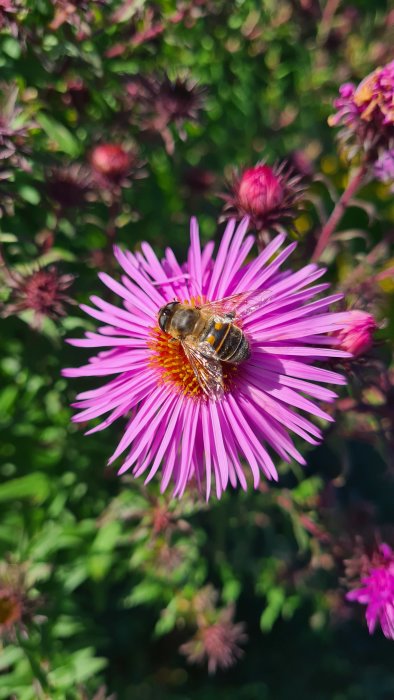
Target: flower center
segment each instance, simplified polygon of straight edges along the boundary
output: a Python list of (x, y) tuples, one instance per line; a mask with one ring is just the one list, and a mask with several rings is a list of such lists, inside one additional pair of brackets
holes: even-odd
[(174, 388), (186, 396), (204, 398), (204, 393), (179, 341), (164, 333), (157, 327), (152, 330), (149, 346), (152, 351), (150, 361), (152, 365), (160, 371), (162, 383), (171, 383)]
[(0, 593), (0, 625), (8, 626), (16, 621), (21, 618), (21, 607), (19, 602), (14, 596)]

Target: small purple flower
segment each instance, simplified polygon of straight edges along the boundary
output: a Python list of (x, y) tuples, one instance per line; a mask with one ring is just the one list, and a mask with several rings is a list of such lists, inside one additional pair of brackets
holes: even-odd
[(351, 591), (346, 595), (347, 599), (367, 606), (366, 613), (366, 618), (369, 631), (371, 635), (374, 631), (378, 622), (380, 623), (384, 636), (390, 639), (394, 639), (394, 554), (390, 546), (384, 543), (379, 546), (379, 551), (375, 553), (369, 563), (369, 570), (367, 574), (361, 578), (361, 582), (362, 586)]
[[(234, 220), (228, 223), (215, 260), (213, 254), (214, 242), (209, 242), (201, 251), (197, 222), (193, 219), (191, 225), (191, 241), (186, 264), (180, 265), (169, 247), (162, 262), (147, 243), (142, 243), (140, 252), (124, 252), (115, 246), (115, 255), (124, 272), (119, 282), (103, 272), (99, 276), (102, 282), (124, 301), (122, 309), (96, 296), (91, 296), (92, 306), (82, 305), (82, 309), (102, 323), (97, 332), (87, 332), (85, 339), (68, 340), (74, 346), (101, 349), (85, 366), (62, 371), (66, 377), (115, 377), (101, 387), (80, 393), (74, 406), (80, 411), (73, 420), (81, 423), (108, 415), (88, 433), (103, 430), (119, 418), (128, 417), (125, 432), (109, 463), (126, 454), (119, 474), (131, 469), (135, 477), (145, 474), (148, 483), (161, 468), (161, 491), (173, 483), (175, 496), (182, 496), (189, 482), (193, 482), (209, 496), (214, 481), (218, 498), (229, 484), (247, 489), (243, 458), (249, 467), (257, 489), (262, 471), (269, 480), (278, 478), (270, 450), (286, 461), (306, 462), (289, 437), (291, 432), (316, 445), (322, 437), (321, 430), (298, 411), (332, 422), (333, 418), (312, 400), (332, 402), (337, 394), (319, 384), (345, 384), (342, 375), (314, 365), (313, 361), (333, 357), (349, 357), (349, 353), (330, 347), (338, 342), (331, 333), (343, 327), (348, 314), (328, 312), (329, 305), (342, 297), (337, 294), (311, 301), (318, 293), (327, 289), (327, 284), (313, 284), (325, 271), (310, 263), (295, 273), (279, 270), (296, 246), (294, 242), (278, 252), (286, 237), (281, 233), (254, 259), (245, 264), (255, 239), (247, 233), (249, 221), (245, 218), (236, 230)], [(235, 367), (223, 362), (224, 394), (217, 402), (206, 398), (180, 344), (158, 328), (158, 310), (173, 299), (199, 304), (201, 299), (212, 301), (250, 290), (269, 290), (269, 299), (243, 319), (243, 328), (251, 347), (251, 357)]]
[(389, 149), (389, 150), (382, 152), (374, 166), (374, 173), (377, 179), (385, 183), (391, 183), (391, 189), (394, 193), (394, 148)]

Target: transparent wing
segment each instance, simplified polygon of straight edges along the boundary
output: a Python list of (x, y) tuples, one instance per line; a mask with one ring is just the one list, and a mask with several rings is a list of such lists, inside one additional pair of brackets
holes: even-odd
[(210, 399), (217, 400), (223, 396), (224, 389), (223, 384), (223, 377), (221, 363), (216, 357), (215, 352), (211, 345), (205, 342), (201, 343), (196, 342), (192, 336), (188, 336), (181, 342), (186, 356), (203, 391)]
[(270, 300), (272, 296), (272, 290), (256, 290), (240, 293), (218, 300), (204, 304), (199, 308), (204, 312), (223, 317), (227, 317), (229, 320), (240, 319), (252, 313)]

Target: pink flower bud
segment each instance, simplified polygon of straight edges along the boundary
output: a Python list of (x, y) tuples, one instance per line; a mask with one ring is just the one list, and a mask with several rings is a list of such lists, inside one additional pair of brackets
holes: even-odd
[(340, 349), (351, 352), (355, 358), (366, 353), (372, 347), (373, 341), (373, 334), (377, 327), (376, 321), (369, 313), (357, 310), (348, 311), (348, 321), (345, 327), (335, 334), (339, 340), (339, 345)]
[(103, 144), (94, 148), (91, 157), (91, 164), (96, 173), (108, 179), (116, 182), (123, 178), (129, 171), (131, 164), (131, 159), (130, 155), (122, 146), (115, 144)]
[(296, 171), (285, 161), (272, 167), (260, 162), (256, 166), (243, 170), (240, 175), (234, 173), (232, 181), (229, 185), (230, 192), (219, 195), (226, 203), (223, 209), (221, 220), (232, 218), (240, 220), (246, 215), (250, 220), (250, 224), (257, 232), (259, 241), (261, 232), (268, 231), (283, 231), (283, 227), (293, 228), (295, 218), (305, 191), (305, 185), (302, 180), (302, 175)]
[(240, 204), (244, 210), (252, 215), (261, 216), (274, 209), (280, 205), (283, 197), (283, 189), (280, 179), (270, 167), (265, 165), (258, 165), (244, 171), (239, 181), (238, 188), (238, 199)]

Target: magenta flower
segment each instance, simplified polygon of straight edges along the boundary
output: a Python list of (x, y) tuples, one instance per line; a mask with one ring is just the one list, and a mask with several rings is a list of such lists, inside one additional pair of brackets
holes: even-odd
[(361, 578), (362, 587), (350, 591), (346, 596), (348, 600), (357, 602), (367, 606), (366, 613), (366, 618), (369, 631), (371, 635), (374, 631), (378, 622), (380, 623), (383, 633), (387, 638), (394, 639), (394, 554), (391, 548), (386, 544), (381, 544), (379, 548), (379, 552), (375, 552), (370, 563), (370, 567), (367, 575)]
[[(207, 499), (214, 481), (218, 498), (229, 484), (248, 488), (242, 458), (248, 465), (256, 489), (262, 471), (269, 480), (279, 478), (269, 448), (286, 461), (293, 459), (304, 465), (304, 459), (293, 443), (290, 433), (294, 433), (315, 446), (322, 438), (321, 430), (299, 411), (330, 421), (334, 420), (310, 398), (331, 402), (337, 394), (319, 384), (345, 384), (344, 378), (335, 372), (313, 365), (314, 361), (334, 357), (348, 357), (349, 353), (330, 347), (338, 342), (331, 334), (343, 327), (347, 313), (329, 313), (327, 307), (342, 296), (338, 294), (312, 301), (317, 294), (327, 289), (327, 284), (314, 284), (325, 271), (311, 263), (295, 273), (279, 271), (281, 266), (296, 247), (294, 242), (278, 253), (286, 235), (279, 234), (256, 259), (244, 264), (254, 242), (253, 236), (246, 236), (249, 221), (245, 218), (236, 230), (234, 220), (228, 223), (215, 260), (212, 241), (201, 251), (197, 223), (193, 218), (191, 225), (191, 242), (186, 263), (181, 267), (170, 248), (161, 262), (147, 243), (143, 243), (139, 253), (123, 252), (115, 246), (115, 255), (124, 272), (120, 283), (103, 272), (99, 275), (102, 282), (123, 300), (122, 309), (96, 296), (91, 296), (92, 306), (81, 305), (82, 309), (102, 323), (97, 332), (87, 332), (85, 339), (69, 340), (75, 346), (100, 348), (100, 352), (81, 368), (63, 370), (66, 377), (115, 377), (101, 387), (80, 393), (74, 406), (80, 411), (73, 420), (81, 423), (108, 414), (106, 418), (88, 432), (93, 433), (109, 426), (120, 417), (128, 417), (125, 432), (109, 463), (124, 455), (120, 475), (130, 469), (136, 478), (144, 474), (148, 483), (161, 468), (161, 491), (165, 490), (172, 480), (175, 496), (181, 496), (190, 480), (206, 490)], [(249, 341), (252, 356), (236, 367), (223, 362), (224, 394), (218, 401), (207, 399), (180, 345), (158, 327), (158, 310), (173, 299), (199, 304), (202, 298), (211, 301), (248, 290), (269, 290), (268, 300), (244, 319), (243, 330)]]
[(372, 162), (376, 160), (379, 148), (387, 148), (394, 136), (394, 60), (386, 65), (378, 68), (366, 77), (357, 87), (352, 83), (345, 83), (340, 88), (340, 97), (333, 103), (337, 112), (328, 119), (330, 126), (341, 126), (340, 138), (346, 146), (351, 146), (349, 155), (353, 156), (357, 149), (361, 148), (368, 153)]
[(342, 329), (334, 333), (338, 340), (338, 347), (351, 353), (355, 357), (365, 354), (373, 346), (373, 334), (377, 327), (376, 321), (372, 315), (366, 312), (359, 310), (348, 310), (347, 317)]

